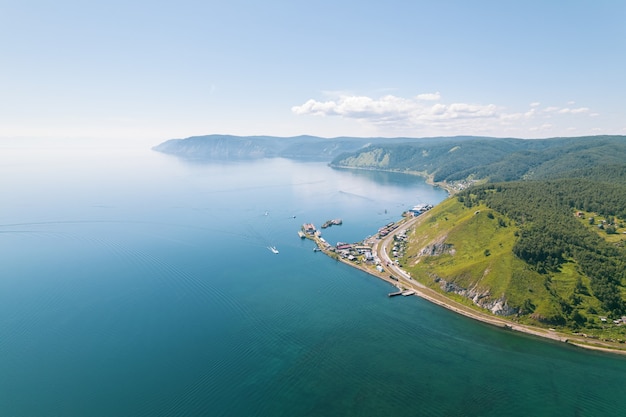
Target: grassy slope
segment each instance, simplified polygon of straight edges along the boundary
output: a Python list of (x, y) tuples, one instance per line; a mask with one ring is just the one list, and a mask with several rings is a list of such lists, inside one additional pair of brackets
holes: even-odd
[[(575, 293), (579, 299), (574, 308), (589, 321), (585, 325), (592, 334), (597, 314), (602, 314), (599, 301), (589, 294), (589, 279), (580, 273), (575, 261), (567, 263), (557, 272), (541, 275), (511, 253), (517, 229), (507, 218), (485, 206), (467, 208), (455, 198), (450, 198), (423, 215), (425, 220), (410, 234), (408, 247), (401, 262), (408, 271), (422, 283), (432, 288), (440, 289), (440, 284), (435, 282), (436, 276), (463, 289), (473, 290), (471, 296), (490, 294), (481, 301), (486, 302), (504, 298), (509, 306), (520, 310), (520, 314), (513, 318), (522, 322), (550, 326), (578, 327), (570, 321), (559, 323), (559, 319), (567, 319), (562, 307), (564, 299), (568, 305)], [(430, 249), (434, 243), (452, 245), (452, 251), (432, 256), (421, 255), (424, 248)], [(448, 293), (454, 298), (470, 305), (472, 299)], [(575, 291), (577, 281), (581, 281), (586, 290), (581, 293)]]

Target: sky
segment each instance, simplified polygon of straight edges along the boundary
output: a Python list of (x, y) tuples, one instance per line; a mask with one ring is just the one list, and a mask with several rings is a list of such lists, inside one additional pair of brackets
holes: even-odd
[(70, 1), (0, 0), (0, 138), (141, 140), (158, 141), (207, 134), (295, 136), (427, 137), (461, 135), (532, 138), (610, 134), (626, 135), (626, 0), (515, 1), (467, 0), (306, 1), (292, 0), (165, 1), (151, 0)]

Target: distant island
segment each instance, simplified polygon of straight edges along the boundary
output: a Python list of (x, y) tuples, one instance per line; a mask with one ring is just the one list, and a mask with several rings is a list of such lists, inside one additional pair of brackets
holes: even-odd
[(453, 137), (413, 139), (407, 138), (343, 138), (327, 139), (311, 137), (254, 139), (208, 136), (167, 142), (154, 149), (187, 158), (252, 157), (280, 157), (327, 161), (332, 168), (382, 170), (423, 176), (432, 183), (448, 189), (451, 196), (410, 224), (405, 238), (384, 249), (389, 257), (417, 284), (468, 309), (507, 321), (512, 326), (523, 326), (555, 332), (577, 340), (577, 344), (626, 350), (626, 136), (597, 136), (532, 140), (509, 138)]

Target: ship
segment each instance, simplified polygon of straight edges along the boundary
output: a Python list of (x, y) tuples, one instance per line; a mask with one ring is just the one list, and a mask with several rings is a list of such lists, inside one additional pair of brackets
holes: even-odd
[(329, 220), (324, 223), (321, 227), (324, 229), (333, 225), (341, 225), (342, 223), (342, 219), (338, 219)]
[(278, 254), (279, 252), (276, 248), (275, 246), (268, 246), (268, 249), (274, 253), (274, 254)]

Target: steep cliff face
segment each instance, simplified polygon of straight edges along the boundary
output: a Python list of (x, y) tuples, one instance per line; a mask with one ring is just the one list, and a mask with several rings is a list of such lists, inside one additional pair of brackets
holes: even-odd
[(440, 289), (448, 293), (454, 293), (470, 300), (477, 306), (490, 311), (493, 315), (508, 316), (513, 316), (520, 313), (520, 308), (510, 306), (506, 297), (502, 296), (494, 298), (488, 289), (464, 288), (458, 285), (453, 282), (449, 282), (437, 276), (434, 280), (434, 282), (438, 283)]

